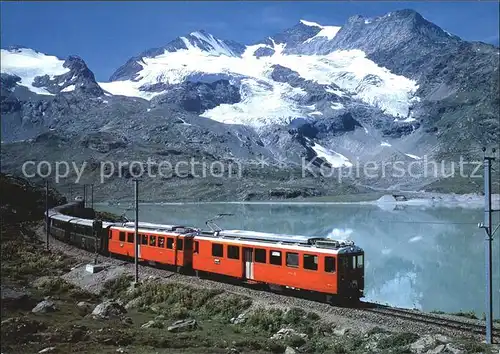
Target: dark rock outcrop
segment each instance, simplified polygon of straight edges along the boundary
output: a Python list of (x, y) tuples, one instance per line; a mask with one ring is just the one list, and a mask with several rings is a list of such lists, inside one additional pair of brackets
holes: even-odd
[(179, 85), (171, 86), (167, 92), (154, 98), (151, 103), (156, 105), (167, 104), (178, 104), (186, 111), (200, 114), (206, 110), (211, 109), (221, 104), (233, 104), (238, 102), (242, 99), (238, 88), (230, 84), (228, 80), (219, 80), (211, 83), (191, 82), (185, 82)]

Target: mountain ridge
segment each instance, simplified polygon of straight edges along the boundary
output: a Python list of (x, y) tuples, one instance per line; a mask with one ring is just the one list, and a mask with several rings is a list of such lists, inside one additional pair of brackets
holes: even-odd
[[(237, 159), (249, 163), (263, 157), (297, 166), (302, 159), (337, 168), (349, 166), (355, 161), (402, 159), (408, 162), (421, 160), (424, 155), (442, 156), (468, 145), (475, 155), (481, 145), (497, 141), (499, 136), (498, 111), (498, 49), (491, 45), (465, 41), (448, 33), (412, 10), (401, 10), (374, 18), (353, 16), (342, 26), (326, 26), (304, 20), (285, 30), (248, 45), (218, 38), (202, 29), (177, 38), (160, 47), (148, 49), (129, 59), (112, 74), (109, 82), (98, 82), (82, 58), (70, 56), (64, 60), (44, 54), (41, 60), (52, 68), (43, 75), (24, 77), (33, 80), (27, 84), (12, 70), (5, 73), (2, 65), (2, 143), (14, 143), (15, 147), (3, 144), (14, 161), (19, 158), (19, 144), (46, 144), (46, 139), (54, 139), (53, 156), (60, 156), (60, 149), (70, 149), (72, 139), (84, 150), (78, 153), (95, 158), (132, 156), (138, 145), (152, 153), (164, 149), (179, 151), (178, 156), (205, 156), (225, 160)], [(361, 183), (387, 187), (399, 184), (414, 188), (428, 184), (432, 180), (397, 182), (388, 178)], [(44, 90), (43, 94), (31, 91)]]

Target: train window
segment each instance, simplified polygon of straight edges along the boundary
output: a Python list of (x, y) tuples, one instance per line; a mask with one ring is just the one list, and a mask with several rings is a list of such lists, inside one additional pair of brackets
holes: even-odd
[(317, 270), (318, 268), (318, 256), (316, 255), (304, 254), (303, 257), (303, 265), (304, 269), (313, 270)]
[(199, 243), (200, 242), (196, 241), (194, 243), (194, 253), (199, 253)]
[(127, 233), (127, 242), (130, 243), (134, 243), (134, 239), (135, 233)]
[(282, 265), (282, 256), (280, 251), (270, 251), (270, 264), (277, 265)]
[(353, 256), (352, 259), (352, 269), (356, 269), (356, 256)]
[(255, 262), (262, 263), (266, 263), (266, 250), (264, 249), (260, 249), (256, 248), (255, 251)]
[(182, 251), (183, 249), (183, 240), (182, 238), (178, 238), (177, 241), (176, 245), (177, 249), (177, 250)]
[(299, 257), (298, 253), (293, 253), (287, 252), (286, 255), (286, 265), (290, 267), (298, 267), (299, 265)]
[(149, 245), (152, 246), (156, 246), (156, 236), (152, 235), (150, 235), (149, 240), (150, 240)]
[(228, 258), (233, 259), (239, 259), (239, 247), (237, 246), (233, 246), (229, 245), (228, 248)]
[(141, 243), (144, 245), (148, 245), (148, 239), (147, 235), (141, 235)]
[(124, 242), (125, 242), (125, 232), (120, 232), (119, 235), (119, 241)]
[(359, 268), (363, 268), (363, 262), (364, 264), (363, 255), (358, 255), (357, 258), (357, 267)]
[(216, 243), (212, 244), (212, 256), (217, 257), (223, 257), (223, 245), (221, 244), (214, 244)]
[(163, 248), (164, 248), (165, 244), (165, 238), (163, 236), (159, 236), (158, 239), (158, 247)]
[(169, 249), (173, 249), (173, 238), (167, 238), (167, 248)]
[(336, 267), (335, 258), (333, 257), (327, 257), (329, 256), (325, 257), (325, 272), (333, 273), (336, 271)]

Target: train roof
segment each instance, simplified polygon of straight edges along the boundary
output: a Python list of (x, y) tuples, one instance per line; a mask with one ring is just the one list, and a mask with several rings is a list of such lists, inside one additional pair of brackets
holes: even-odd
[[(163, 232), (166, 236), (171, 235), (180, 235), (184, 236), (197, 235), (200, 231), (197, 229), (180, 226), (172, 226), (168, 228), (154, 228), (142, 227), (140, 222), (138, 232), (146, 234), (155, 233), (162, 234)], [(113, 229), (126, 231), (129, 232), (135, 232), (135, 224), (132, 226), (120, 225), (117, 224), (113, 225)]]
[[(196, 239), (205, 239), (211, 242), (225, 242), (237, 245), (256, 247), (256, 246), (265, 247), (275, 247), (278, 249), (315, 252), (331, 254), (342, 254), (363, 252), (363, 250), (352, 241), (342, 241), (325, 238), (302, 236), (302, 239), (298, 237), (296, 239), (290, 238), (286, 239), (286, 235), (281, 239), (275, 239), (270, 236), (278, 234), (273, 234), (259, 233), (267, 236), (259, 238), (249, 237), (242, 237), (222, 236), (216, 232), (212, 233), (208, 232), (204, 232), (194, 238)], [(252, 231), (243, 231), (244, 234), (251, 235)], [(304, 242), (304, 238), (308, 238), (309, 242)], [(228, 231), (236, 231), (234, 230), (225, 230)]]
[(226, 240), (252, 242), (256, 242), (260, 244), (266, 244), (287, 245), (319, 248), (333, 250), (338, 250), (351, 248), (352, 251), (360, 251), (361, 249), (350, 240), (339, 240), (318, 236), (293, 235), (261, 232), (256, 231), (238, 230), (220, 230), (212, 233), (204, 232), (199, 236), (212, 238), (220, 240)]
[[(143, 229), (151, 229), (157, 231), (174, 231), (177, 229), (185, 228), (194, 229), (194, 228), (187, 227), (183, 225), (177, 225), (161, 224), (144, 222), (140, 222), (139, 221), (138, 226)], [(130, 227), (135, 228), (135, 222), (127, 222), (120, 225), (120, 226), (129, 228)]]
[[(93, 225), (93, 220), (80, 218), (63, 214), (53, 209), (51, 209), (48, 213), (49, 217), (53, 219), (74, 224), (82, 225), (92, 227)], [(102, 224), (103, 228), (109, 227), (109, 226), (113, 225), (113, 223), (107, 222), (103, 222)]]
[[(154, 232), (158, 233), (167, 232), (182, 235), (194, 234), (199, 237), (222, 241), (224, 240), (241, 243), (267, 246), (272, 245), (285, 245), (289, 248), (301, 247), (328, 250), (335, 253), (347, 253), (360, 252), (364, 251), (350, 240), (337, 240), (321, 236), (294, 235), (244, 230), (231, 230), (201, 231), (197, 228), (180, 225), (173, 225), (143, 222), (139, 222), (138, 225), (141, 233)], [(92, 227), (93, 225), (93, 220), (74, 217), (60, 213), (61, 207), (57, 207), (49, 210), (49, 217), (62, 221)], [(129, 231), (135, 229), (135, 222), (115, 223), (107, 222), (103, 222), (103, 228), (111, 226)]]
[(273, 233), (268, 233), (255, 231), (241, 230), (223, 230), (219, 231), (215, 231), (213, 235), (217, 237), (226, 238), (231, 238), (251, 240), (269, 241), (290, 243), (297, 244), (310, 244), (311, 240), (312, 240), (318, 237), (299, 235), (292, 235)]

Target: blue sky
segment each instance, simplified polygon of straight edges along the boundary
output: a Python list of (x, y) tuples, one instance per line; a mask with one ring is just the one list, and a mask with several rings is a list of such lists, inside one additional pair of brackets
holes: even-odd
[(147, 2), (143, 1), (131, 2), (1, 2), (1, 47), (18, 44), (64, 58), (70, 55), (78, 55), (84, 59), (99, 81), (106, 81), (113, 72), (129, 58), (147, 49), (164, 45), (173, 39), (199, 29), (204, 29), (218, 37), (237, 41), (244, 44), (249, 44), (294, 25), (301, 19), (317, 22), (326, 25), (342, 25), (350, 16), (358, 14), (367, 17), (378, 16), (394, 10), (412, 8), (444, 29), (467, 40), (478, 40), (488, 42), (498, 42), (499, 26), (499, 3), (494, 1), (454, 2), (407, 2), (358, 1), (344, 2), (218, 2)]

